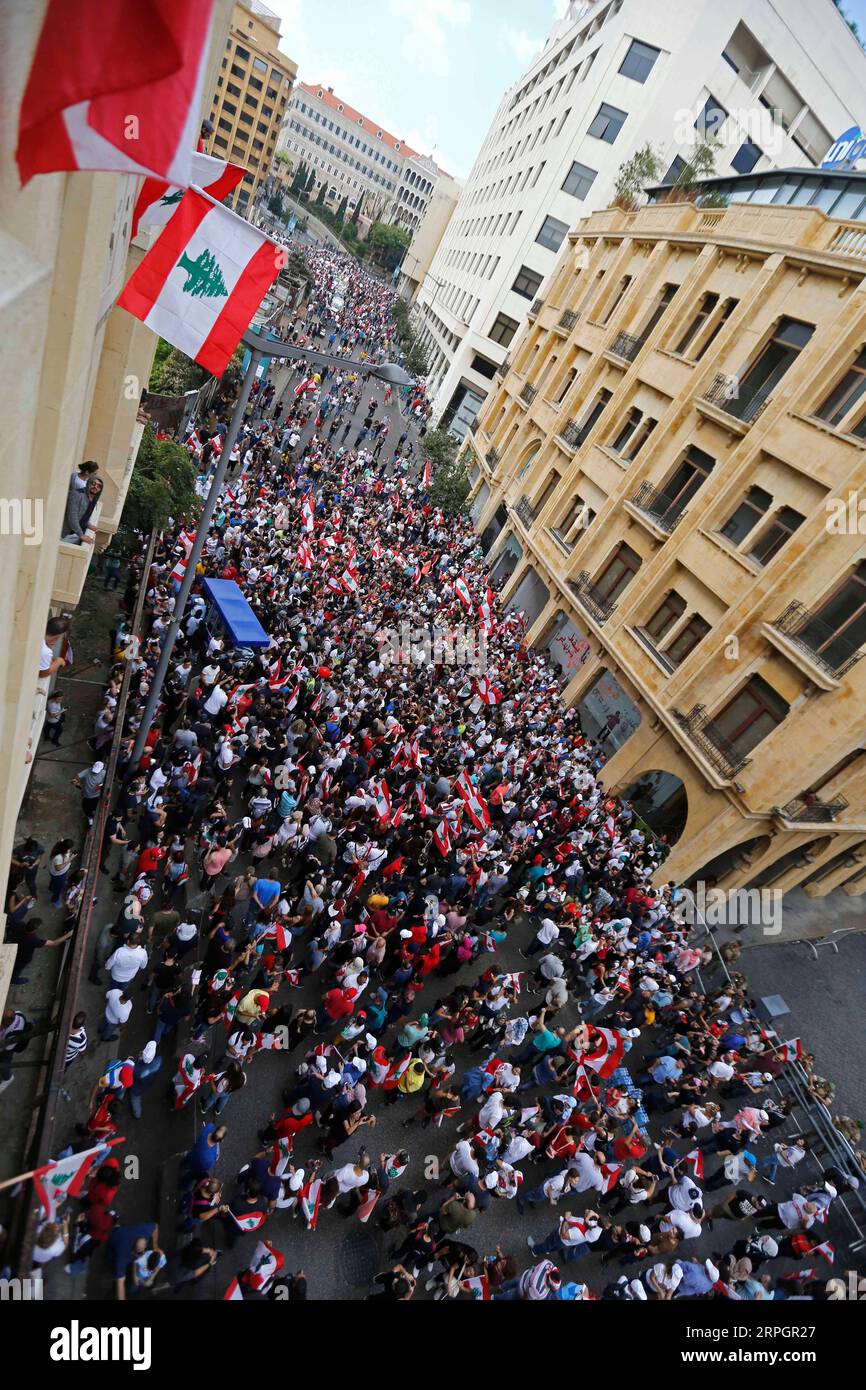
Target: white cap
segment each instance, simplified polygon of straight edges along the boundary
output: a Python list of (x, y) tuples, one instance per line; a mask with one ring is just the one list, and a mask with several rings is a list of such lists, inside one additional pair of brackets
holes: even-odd
[(149, 1041), (142, 1050), (140, 1056), (140, 1060), (146, 1064), (150, 1063), (155, 1059), (157, 1050), (157, 1045), (155, 1041)]

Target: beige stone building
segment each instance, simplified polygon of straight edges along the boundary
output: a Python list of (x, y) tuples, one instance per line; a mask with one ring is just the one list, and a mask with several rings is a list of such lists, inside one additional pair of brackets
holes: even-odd
[[(118, 525), (142, 428), (136, 420), (142, 388), (146, 386), (157, 339), (149, 329), (113, 304), (144, 249), (130, 246), (129, 229), (139, 180), (132, 176), (83, 172), (37, 176), (22, 191), (12, 155), (18, 112), (46, 7), (38, 1), (4, 8), (0, 29), (7, 79), (0, 96), (1, 125), (7, 136), (0, 149), (0, 369), (7, 409), (0, 447), (0, 553), (7, 582), (0, 603), (0, 650), (3, 654), (0, 720), (0, 873), (4, 880), (19, 810), (42, 727), (49, 681), (39, 678), (41, 643), (49, 616), (76, 608), (92, 555), (110, 539)], [(105, 489), (91, 523), (92, 544), (73, 545), (60, 542), (70, 476), (84, 458), (97, 460)], [(217, 3), (211, 39), (211, 86), (223, 51), (229, 11), (228, 0)]]
[(260, 185), (268, 176), (298, 69), (296, 64), (280, 50), (280, 18), (258, 0), (235, 0), (229, 30), (215, 80), (209, 88), (214, 93), (209, 116), (215, 128), (206, 148), (210, 154), (244, 166), (247, 172), (226, 205), (244, 215), (255, 201)]
[(690, 884), (798, 889), (798, 900), (866, 892), (866, 561), (866, 183), (866, 175), (802, 170), (715, 181), (726, 208), (660, 201), (630, 213), (608, 208), (577, 223), (471, 437), (474, 517), (508, 606), (524, 611), (530, 643), (548, 649), (561, 669), (565, 695), (606, 750), (606, 778), (673, 847), (661, 876)]
[(462, 182), (442, 173), (401, 264), (400, 291), (408, 301), (414, 303), (422, 283), (427, 274), (452, 217), (463, 187)]

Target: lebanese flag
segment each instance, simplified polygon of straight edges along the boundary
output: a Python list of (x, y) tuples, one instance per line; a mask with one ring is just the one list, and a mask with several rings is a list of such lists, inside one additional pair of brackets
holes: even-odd
[(341, 577), (341, 581), (347, 591), (353, 594), (357, 594), (359, 588), (358, 581), (358, 574), (357, 570), (353, 570), (348, 564)]
[(597, 1094), (593, 1087), (588, 1074), (582, 1062), (578, 1062), (576, 1067), (575, 1078), (572, 1088), (572, 1094), (579, 1100), (596, 1100)]
[(258, 1242), (250, 1264), (240, 1277), (242, 1284), (258, 1291), (262, 1291), (284, 1265), (285, 1260), (281, 1253), (270, 1242)]
[(105, 0), (49, 0), (19, 112), (17, 162), (23, 186), (35, 175), (59, 171), (98, 170), (154, 176), (185, 187), (192, 182), (192, 160), (197, 145), (213, 0), (143, 0), (106, 7)]
[(423, 483), (425, 490), (429, 490), (431, 483), (431, 469), (429, 456), (425, 458), (423, 477)]
[(512, 972), (503, 974), (500, 978), (506, 988), (512, 987), (517, 997), (521, 994), (521, 980), (523, 972)]
[(703, 1179), (704, 1175), (704, 1169), (703, 1156), (701, 1150), (696, 1148), (686, 1155), (682, 1161), (686, 1165), (691, 1165), (694, 1177), (699, 1181)]
[(314, 531), (315, 519), (314, 507), (309, 492), (304, 498), (301, 507), (301, 512), (302, 522), (306, 531), (311, 534)]
[(447, 857), (451, 847), (448, 823), (447, 820), (443, 819), (433, 834), (433, 841), (442, 856)]
[(357, 1209), (357, 1216), (362, 1223), (366, 1223), (378, 1203), (381, 1196), (381, 1191), (377, 1189), (373, 1190), (368, 1190), (368, 1194)]
[(140, 263), (118, 299), (118, 304), (215, 376), (221, 376), (279, 270), (279, 248), (259, 230), (223, 206), (213, 203), (201, 190), (189, 188), (155, 244)]
[(463, 1290), (470, 1293), (476, 1301), (489, 1301), (491, 1297), (488, 1277), (484, 1276), (472, 1276), (459, 1280), (459, 1287)]
[(429, 813), (429, 809), (426, 800), (426, 794), (425, 789), (421, 783), (417, 783), (415, 789), (419, 807), (419, 812), (422, 818), (426, 818)]
[(371, 791), (377, 815), (382, 825), (389, 825), (391, 813), (391, 802), (388, 788), (384, 778), (374, 785)]
[(464, 767), (454, 784), (463, 800), (467, 814), (475, 827), (481, 831), (485, 831), (490, 826), (491, 820), (489, 810), (486, 803), (472, 783)]
[(590, 1028), (591, 1041), (589, 1049), (581, 1055), (582, 1062), (593, 1070), (603, 1079), (609, 1078), (620, 1064), (624, 1051), (624, 1041), (622, 1033), (615, 1029), (597, 1028)]
[(835, 1249), (832, 1243), (829, 1241), (814, 1245), (809, 1253), (813, 1254), (817, 1254), (823, 1258), (828, 1264), (833, 1264), (835, 1256)]
[(488, 636), (493, 634), (494, 626), (494, 622), (492, 606), (492, 591), (488, 588), (485, 598), (479, 607), (479, 616), (481, 620), (482, 629)]
[(604, 1193), (610, 1193), (616, 1185), (623, 1168), (624, 1164), (612, 1164), (614, 1165), (603, 1164), (600, 1169), (604, 1184), (603, 1189)]
[(258, 1230), (264, 1223), (267, 1218), (267, 1213), (262, 1211), (255, 1211), (239, 1217), (232, 1212), (230, 1213), (234, 1222), (238, 1229), (244, 1232), (252, 1232)]
[(312, 377), (308, 377), (301, 382), (295, 389), (294, 395), (296, 399), (300, 398), (305, 392), (316, 389), (316, 380)]
[(466, 610), (471, 612), (472, 606), (472, 598), (466, 580), (461, 576), (455, 582), (453, 587), (455, 592)]
[(498, 705), (502, 699), (502, 692), (495, 688), (487, 676), (483, 676), (475, 682), (477, 694), (484, 704), (491, 705)]
[(298, 1198), (298, 1206), (305, 1220), (309, 1230), (315, 1230), (320, 1207), (322, 1183), (319, 1178), (313, 1178), (301, 1188)]
[(221, 435), (217, 434), (207, 441), (215, 454), (221, 455), (223, 448), (223, 439)]
[(372, 548), (371, 554), (373, 559), (376, 560), (380, 559), (383, 553), (381, 545), (377, 539)]
[[(173, 186), (161, 180), (147, 179), (143, 184), (135, 206), (130, 236), (134, 238), (141, 227), (162, 226), (169, 220), (182, 198), (184, 186)], [(192, 168), (189, 183), (199, 187), (217, 202), (221, 203), (243, 179), (245, 170), (242, 166), (224, 161), (196, 151), (192, 157)]]
[(58, 1209), (70, 1197), (77, 1197), (81, 1192), (86, 1178), (94, 1164), (102, 1159), (109, 1147), (124, 1141), (118, 1137), (88, 1150), (72, 1154), (66, 1158), (50, 1162), (34, 1171), (33, 1178), (36, 1193), (41, 1203), (47, 1223), (55, 1221)]
[(778, 1053), (779, 1059), (783, 1062), (799, 1061), (802, 1056), (802, 1046), (800, 1037), (788, 1041), (780, 1045), (778, 1049)]

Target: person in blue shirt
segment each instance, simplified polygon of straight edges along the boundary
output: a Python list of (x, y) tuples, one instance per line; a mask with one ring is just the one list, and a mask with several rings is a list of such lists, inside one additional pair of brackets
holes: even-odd
[(247, 926), (251, 925), (262, 911), (269, 911), (277, 904), (282, 891), (277, 870), (272, 870), (267, 878), (258, 878), (254, 882), (246, 919)]
[(202, 1126), (195, 1143), (183, 1158), (182, 1187), (188, 1187), (200, 1179), (211, 1175), (219, 1159), (222, 1144), (227, 1132), (227, 1126), (210, 1123)]

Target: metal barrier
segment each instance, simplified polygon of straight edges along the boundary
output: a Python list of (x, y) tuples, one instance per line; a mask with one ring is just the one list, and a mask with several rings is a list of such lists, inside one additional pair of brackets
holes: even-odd
[[(28, 1171), (50, 1162), (61, 1092), (67, 1040), (76, 1008), (81, 979), (89, 950), (95, 892), (98, 882), (103, 840), (122, 739), (132, 676), (131, 663), (124, 670), (118, 701), (114, 735), (109, 756), (103, 793), (82, 855), (86, 873), (77, 929), (71, 941), (64, 947), (57, 988), (60, 1004), (53, 1040), (44, 1068), (44, 1089), (41, 1102), (28, 1142), (28, 1153), (24, 1168)], [(30, 1188), (27, 1196), (17, 1210), (26, 1213), (22, 1231), (17, 1219), (11, 1232), (10, 1249), (18, 1249), (16, 1266), (19, 1277), (26, 1277), (29, 1273), (41, 1206)], [(150, 535), (131, 631), (140, 637), (147, 584), (158, 534), (155, 529)]]

